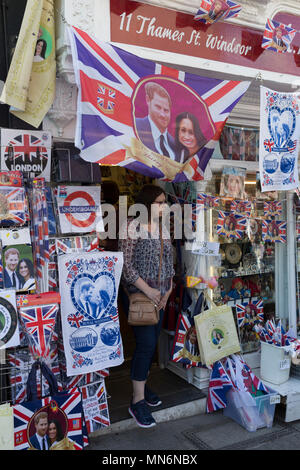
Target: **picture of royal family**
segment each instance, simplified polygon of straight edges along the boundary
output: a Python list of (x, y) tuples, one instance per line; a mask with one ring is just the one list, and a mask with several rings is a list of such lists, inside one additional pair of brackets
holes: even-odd
[(30, 426), (30, 429), (34, 428), (34, 434), (29, 433), (30, 437), (29, 438), (30, 446), (29, 450), (75, 450), (74, 444), (66, 437), (62, 429), (64, 427), (67, 429), (67, 422), (63, 427), (60, 419), (49, 419), (48, 412), (46, 411), (38, 411), (33, 418), (33, 422), (34, 426)]
[(150, 150), (180, 163), (185, 163), (190, 157), (194, 155), (205, 145), (207, 141), (202, 132), (197, 117), (189, 111), (184, 111), (176, 115), (175, 120), (175, 134), (173, 137), (170, 132), (172, 105), (172, 101), (169, 93), (164, 87), (157, 83), (149, 81), (145, 85), (145, 96), (148, 112), (146, 116), (135, 118), (135, 128), (137, 136), (144, 145)]
[[(14, 289), (17, 291), (32, 291), (36, 289), (36, 285), (34, 275), (34, 268), (29, 246), (27, 250), (27, 245), (20, 245), (23, 248), (9, 247), (4, 251), (2, 260), (3, 264), (3, 275), (4, 287), (8, 289)], [(26, 251), (25, 253), (26, 257), (22, 257), (22, 253), (24, 246)]]

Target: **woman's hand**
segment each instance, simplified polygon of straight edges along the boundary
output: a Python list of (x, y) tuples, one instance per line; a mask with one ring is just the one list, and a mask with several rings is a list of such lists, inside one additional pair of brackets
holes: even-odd
[(148, 287), (145, 291), (145, 293), (149, 299), (153, 301), (155, 305), (159, 306), (161, 299), (161, 294), (159, 290), (154, 288), (152, 288), (148, 286)]
[(160, 310), (161, 309), (165, 309), (169, 296), (171, 292), (167, 292), (161, 299), (158, 305), (158, 309)]

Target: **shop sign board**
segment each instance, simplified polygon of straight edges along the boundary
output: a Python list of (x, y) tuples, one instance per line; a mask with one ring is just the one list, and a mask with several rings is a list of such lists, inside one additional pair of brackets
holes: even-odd
[[(292, 75), (300, 75), (300, 35), (297, 34), (289, 51), (283, 55), (261, 48), (264, 31), (227, 22), (218, 22), (212, 25), (205, 25), (195, 20), (193, 15), (129, 0), (120, 0), (116, 2), (111, 2), (111, 41), (115, 42), (161, 50), (220, 62), (262, 70), (281, 73), (285, 71)], [(279, 13), (273, 19), (290, 24), (296, 29), (300, 29), (300, 18), (289, 14)]]

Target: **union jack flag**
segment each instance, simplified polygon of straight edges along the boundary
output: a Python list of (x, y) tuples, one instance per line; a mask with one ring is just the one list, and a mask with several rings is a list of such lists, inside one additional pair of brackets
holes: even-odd
[[(244, 391), (248, 391), (252, 396), (256, 396), (258, 391), (262, 391), (266, 394), (270, 393), (269, 389), (266, 386), (254, 373), (247, 363), (240, 356), (236, 355), (232, 355), (226, 358), (224, 366), (226, 370), (234, 388), (240, 390)], [(232, 370), (234, 371), (235, 377), (232, 376), (230, 367), (228, 362), (231, 362)]]
[(271, 50), (276, 52), (283, 53), (287, 52), (292, 42), (297, 31), (294, 29), (281, 23), (279, 23), (270, 19), (267, 19), (263, 38), (262, 43), (262, 48)]
[(281, 216), (282, 214), (282, 202), (278, 201), (271, 201), (269, 202), (264, 202), (264, 215), (265, 217), (274, 216)]
[[(79, 89), (78, 122), (74, 145), (81, 149), (81, 156), (84, 160), (109, 165), (122, 166), (150, 177), (161, 178), (167, 181), (177, 181), (202, 180), (204, 171), (208, 162), (211, 157), (227, 118), (234, 107), (249, 87), (250, 83), (206, 78), (173, 69), (168, 67), (136, 56), (110, 44), (98, 41), (80, 29), (72, 27), (70, 33), (73, 61), (75, 67), (77, 85)], [(178, 170), (167, 165), (163, 168), (156, 150), (145, 144), (157, 157), (155, 163), (147, 159), (146, 152), (143, 161), (138, 160), (141, 154), (128, 151), (133, 143), (140, 144), (136, 136), (137, 130), (132, 115), (132, 100), (137, 90), (149, 79), (153, 81), (158, 80), (168, 86), (168, 77), (172, 77), (172, 86), (169, 84), (169, 93), (178, 93), (178, 88), (185, 84), (185, 90), (191, 89), (199, 98), (198, 105), (205, 109), (201, 122), (201, 128), (207, 143)], [(97, 100), (100, 85), (110, 90), (110, 101), (116, 103), (108, 110), (99, 105)], [(175, 118), (171, 118), (169, 131), (173, 138), (175, 134)], [(137, 117), (141, 117), (137, 110)], [(111, 95), (115, 93), (113, 100)]]
[(40, 164), (44, 161), (48, 161), (48, 154), (49, 150), (44, 144), (43, 140), (39, 137), (32, 134), (28, 134), (24, 133), (16, 136), (9, 141), (5, 149), (4, 157), (8, 168), (13, 168), (15, 164), (21, 163)]
[(78, 328), (81, 326), (82, 322), (84, 319), (85, 318), (84, 315), (78, 312), (76, 312), (68, 315), (67, 320), (70, 325), (76, 327), (74, 328)]
[[(194, 19), (207, 24), (211, 24), (216, 22), (221, 19), (223, 20), (236, 17), (242, 9), (240, 5), (232, 1), (228, 0), (202, 0), (198, 11), (194, 18)], [(214, 10), (215, 5), (217, 9)], [(221, 9), (219, 9), (219, 4)]]
[(107, 114), (110, 114), (114, 112), (116, 94), (115, 90), (99, 84), (98, 88), (98, 92), (97, 101), (98, 105), (103, 112)]
[(32, 417), (41, 410), (47, 412), (49, 421), (58, 415), (63, 415), (66, 422), (63, 431), (74, 446), (75, 450), (82, 450), (84, 445), (83, 440), (83, 414), (81, 393), (78, 391), (72, 391), (72, 393), (64, 393), (58, 394), (54, 397), (47, 397), (37, 401), (27, 402), (20, 404), (14, 405), (13, 409), (14, 417), (14, 428), (15, 450), (28, 450), (31, 446), (30, 439), (35, 433), (35, 427)]
[(209, 384), (207, 399), (207, 413), (223, 409), (227, 406), (226, 394), (233, 386), (232, 382), (221, 361), (218, 361), (214, 363), (211, 373)]
[(219, 198), (209, 195), (202, 193), (197, 193), (197, 204), (202, 205), (203, 205), (205, 209), (208, 209), (216, 207), (219, 205)]
[(251, 299), (245, 300), (244, 298), (241, 302), (240, 300), (235, 304), (236, 310), (236, 315), (239, 328), (247, 324), (252, 323), (263, 322), (264, 320), (263, 299)]
[(248, 217), (250, 217), (252, 206), (251, 201), (239, 200), (234, 200), (232, 201), (231, 202), (231, 211), (232, 211), (238, 214), (243, 214)]
[(266, 220), (262, 220), (262, 237), (263, 241), (268, 242), (286, 243), (287, 239), (286, 228), (286, 222), (284, 221)]
[(58, 255), (68, 253), (78, 252), (85, 251), (89, 247), (91, 243), (94, 238), (94, 235), (88, 235), (86, 236), (80, 236), (60, 238), (56, 238), (55, 243), (56, 241), (56, 252)]
[(28, 337), (30, 350), (33, 356), (46, 357), (50, 354), (50, 343), (55, 325), (58, 308), (58, 304), (49, 304), (51, 305), (46, 305), (22, 307), (19, 308), (20, 317)]
[(110, 424), (109, 412), (108, 407), (106, 390), (104, 381), (95, 383), (83, 386), (80, 389), (82, 395), (83, 405), (83, 409), (88, 433), (95, 431), (104, 427), (108, 427)]
[(24, 225), (26, 221), (26, 213), (25, 192), (25, 188), (19, 188), (0, 186), (0, 226), (4, 226), (13, 225), (17, 226)]
[[(201, 359), (197, 340), (196, 339), (196, 332), (193, 319), (185, 314), (179, 314), (176, 330), (172, 351), (171, 356), (173, 362), (179, 362), (187, 366), (195, 367), (201, 365)], [(188, 336), (193, 328), (194, 340), (197, 342), (193, 344), (189, 340)]]
[(232, 238), (242, 239), (247, 225), (247, 218), (242, 215), (230, 213), (229, 212), (219, 211), (217, 225), (217, 235), (223, 235), (227, 237)]
[(272, 150), (275, 144), (273, 140), (274, 139), (265, 139), (264, 142), (264, 147), (266, 151), (271, 152), (272, 152)]

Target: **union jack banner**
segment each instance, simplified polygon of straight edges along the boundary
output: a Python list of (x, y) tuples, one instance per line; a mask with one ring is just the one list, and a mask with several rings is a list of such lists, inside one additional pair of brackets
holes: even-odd
[(88, 433), (95, 431), (104, 427), (108, 427), (110, 424), (109, 412), (108, 407), (106, 390), (104, 380), (103, 381), (86, 385), (80, 388), (82, 396), (85, 421)]
[(219, 140), (220, 149), (224, 159), (230, 160), (251, 161), (258, 161), (259, 153), (259, 130), (257, 129), (235, 127), (226, 125), (223, 130)]
[(204, 209), (208, 209), (218, 207), (219, 203), (219, 199), (220, 198), (216, 197), (202, 193), (197, 193), (197, 204), (200, 205), (204, 206)]
[[(202, 180), (205, 168), (212, 155), (226, 120), (234, 107), (249, 87), (250, 82), (243, 82), (213, 79), (209, 79), (174, 69), (136, 56), (110, 44), (98, 41), (80, 29), (72, 27), (69, 30), (77, 84), (79, 91), (77, 113), (77, 127), (74, 145), (81, 149), (81, 157), (87, 161), (108, 165), (122, 166), (150, 177), (179, 182), (194, 180)], [(148, 109), (145, 92), (145, 85), (152, 83), (164, 88), (170, 98), (167, 106), (171, 106), (171, 101), (178, 104), (176, 113), (187, 111), (194, 115), (201, 124), (201, 131), (203, 135), (197, 153), (191, 154), (183, 144), (175, 145), (175, 115), (171, 112), (167, 125), (167, 137), (163, 149), (155, 142), (149, 128)]]
[[(252, 395), (252, 396), (256, 396), (258, 391), (264, 392), (266, 394), (270, 393), (269, 389), (266, 386), (254, 373), (247, 363), (243, 360), (241, 356), (237, 355), (232, 355), (224, 360), (224, 366), (230, 379), (232, 382), (234, 388), (239, 390), (246, 391)], [(233, 372), (234, 370), (235, 377), (232, 377), (231, 370), (229, 363), (230, 361)]]
[(271, 50), (280, 53), (286, 53), (293, 40), (297, 30), (278, 22), (274, 21), (268, 18), (267, 20), (264, 33), (262, 43), (262, 48)]
[(264, 202), (264, 216), (266, 217), (270, 217), (281, 216), (282, 214), (282, 202), (278, 201), (271, 201), (269, 202)]
[[(39, 298), (40, 305), (35, 304), (37, 298), (42, 296), (42, 294), (38, 296), (32, 295), (28, 295), (28, 306), (21, 306), (19, 309), (20, 318), (29, 341), (29, 347), (31, 352), (34, 357), (42, 357), (46, 358), (50, 352), (50, 344), (52, 337), (57, 315), (59, 308), (58, 303), (45, 303), (43, 306), (43, 299)], [(59, 294), (54, 293), (58, 296), (57, 299), (59, 299)]]
[(209, 384), (207, 399), (207, 413), (223, 409), (227, 406), (226, 394), (233, 386), (232, 382), (221, 361), (218, 361), (214, 363), (211, 373)]
[(196, 367), (201, 365), (201, 359), (196, 335), (196, 331), (193, 320), (192, 318), (185, 314), (180, 314), (178, 319), (175, 336), (171, 356), (173, 362), (179, 362), (187, 366)]
[(14, 428), (15, 450), (39, 449), (34, 441), (34, 436), (36, 432), (34, 422), (34, 416), (42, 411), (47, 413), (48, 417), (48, 422), (54, 419), (59, 420), (62, 426), (62, 431), (65, 438), (70, 449), (77, 450), (82, 450), (84, 446), (83, 439), (83, 417), (82, 398), (80, 392), (72, 390), (72, 394), (63, 392), (53, 397), (47, 397), (40, 400), (25, 402), (13, 406), (14, 418)]
[(25, 190), (24, 188), (16, 187), (0, 186), (0, 227), (11, 226), (23, 226), (26, 222), (26, 213)]
[(246, 299), (248, 300), (243, 299), (241, 302), (240, 300), (235, 304), (236, 310), (236, 315), (239, 328), (247, 324), (255, 324), (264, 321), (264, 317), (263, 300), (261, 299)]
[(231, 202), (231, 211), (232, 211), (238, 214), (242, 214), (250, 218), (252, 206), (251, 201), (239, 200), (234, 200), (232, 201)]
[(216, 22), (220, 20), (220, 19), (224, 20), (238, 16), (238, 15), (241, 10), (241, 5), (229, 0), (202, 0), (198, 11), (194, 18), (194, 19), (207, 24), (211, 24)]
[(262, 237), (263, 241), (268, 242), (286, 243), (287, 239), (286, 226), (287, 225), (285, 221), (266, 220), (262, 220)]
[(247, 218), (242, 215), (230, 213), (229, 212), (219, 211), (217, 225), (217, 234), (232, 238), (242, 239), (247, 226)]
[(275, 142), (271, 139), (265, 139), (264, 142), (264, 147), (266, 151), (271, 152), (272, 152), (273, 146), (274, 148)]
[(94, 235), (88, 235), (86, 236), (79, 236), (63, 238), (56, 238), (55, 243), (56, 241), (56, 252), (58, 255), (67, 253), (71, 253), (85, 251), (90, 247), (92, 242), (94, 238)]

